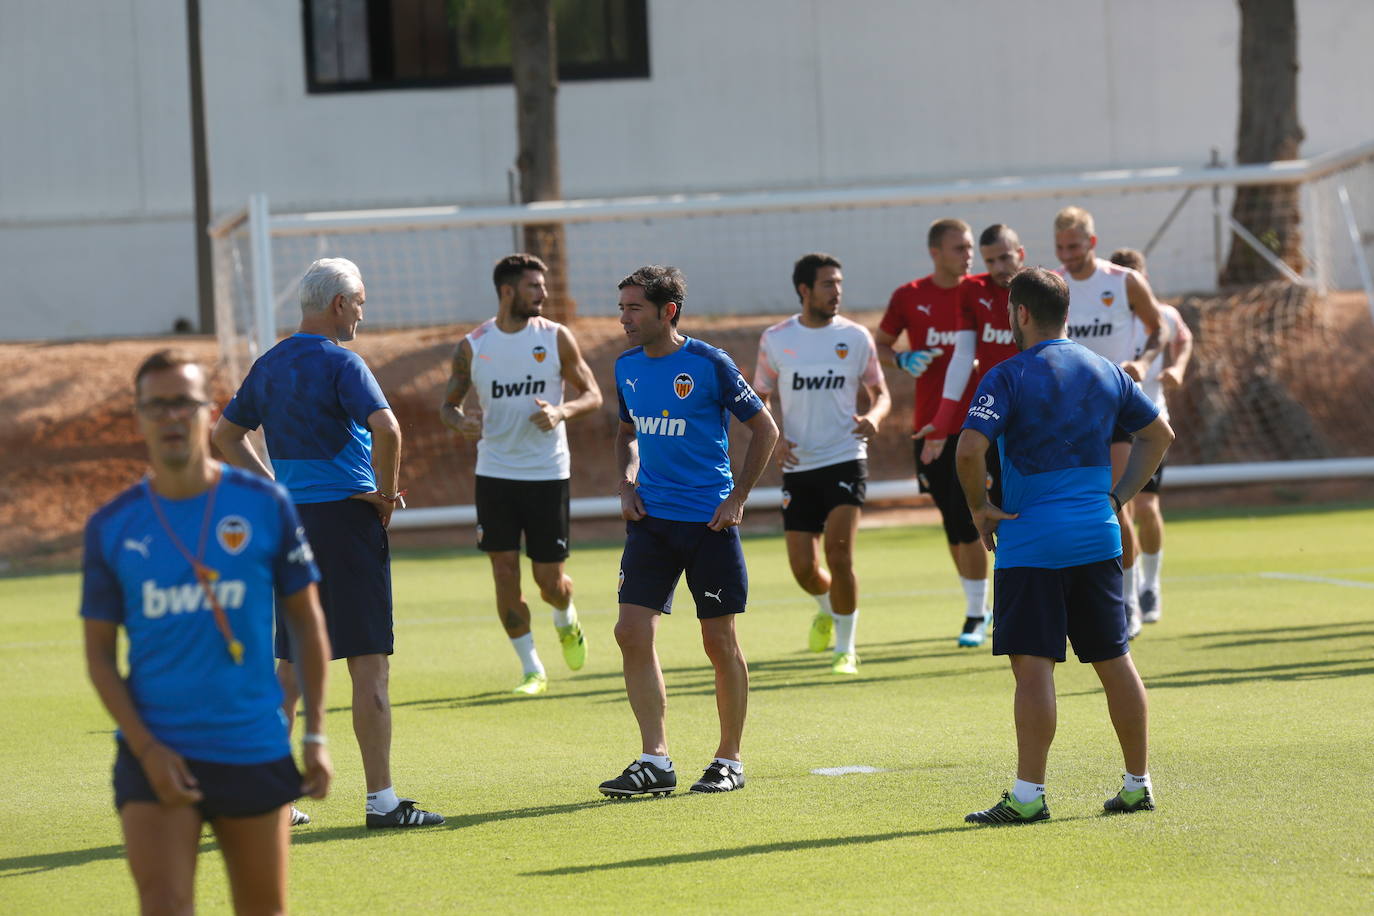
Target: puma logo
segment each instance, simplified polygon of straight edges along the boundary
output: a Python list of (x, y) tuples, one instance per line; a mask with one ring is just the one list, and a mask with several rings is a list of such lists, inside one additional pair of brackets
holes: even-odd
[(843, 488), (852, 495), (854, 495), (854, 482), (846, 481), (837, 481), (837, 485), (842, 488)]
[(984, 299), (980, 297), (978, 300), (981, 305), (990, 309), (993, 307), (993, 299)]
[(932, 313), (932, 306), (928, 305), (917, 305), (916, 308), (919, 311), (923, 312), (929, 317)]
[(722, 600), (720, 596), (723, 591), (723, 587), (718, 589), (716, 593), (712, 593), (708, 591), (704, 591), (703, 594), (705, 597), (709, 597), (723, 604)]
[(637, 383), (638, 379), (631, 380), (628, 378), (624, 380), (624, 385), (637, 393)]
[(151, 541), (151, 536), (146, 536), (140, 540), (125, 539), (123, 543), (124, 549), (133, 551), (139, 553), (145, 560), (150, 558), (149, 549)]
[(556, 542), (560, 548), (566, 549), (568, 545), (566, 538), (556, 538)]

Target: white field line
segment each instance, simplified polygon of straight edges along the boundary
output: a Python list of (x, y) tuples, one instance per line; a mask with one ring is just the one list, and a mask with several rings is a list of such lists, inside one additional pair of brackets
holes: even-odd
[(1296, 581), (1366, 589), (1374, 589), (1374, 582), (1343, 579), (1312, 575), (1276, 572), (1260, 572), (1260, 578)]

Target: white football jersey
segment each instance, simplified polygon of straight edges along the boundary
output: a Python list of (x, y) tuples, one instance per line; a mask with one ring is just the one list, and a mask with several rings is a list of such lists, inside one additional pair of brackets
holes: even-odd
[(796, 315), (767, 329), (761, 337), (753, 388), (764, 397), (776, 392), (782, 401), (783, 437), (796, 444), (794, 451), (799, 463), (788, 471), (803, 471), (867, 457), (866, 442), (852, 434), (860, 384), (876, 384), (882, 379), (872, 335), (865, 327), (839, 315), (823, 328), (807, 328)]
[(510, 334), (500, 331), (493, 317), (466, 335), (472, 350), (470, 372), (483, 412), (482, 436), (478, 443), (477, 475), (514, 480), (558, 480), (570, 477), (570, 459), (565, 426), (562, 422), (549, 432), (536, 427), (528, 418), (538, 410), (537, 399), (556, 406), (562, 403), (563, 393), (557, 323), (542, 317), (532, 317), (523, 330)]
[(1061, 267), (1058, 271), (1068, 285), (1070, 296), (1068, 331), (1070, 338), (1116, 364), (1134, 359), (1133, 334), (1133, 313), (1129, 304), (1126, 285), (1127, 269), (1100, 258), (1095, 258), (1095, 272), (1085, 280), (1076, 280)]
[[(1161, 302), (1158, 306), (1162, 324), (1161, 332), (1166, 338), (1166, 342), (1150, 365), (1149, 369), (1141, 385), (1143, 391), (1159, 407), (1161, 416), (1168, 423), (1169, 417), (1167, 402), (1160, 377), (1164, 367), (1164, 355), (1178, 341), (1191, 340), (1191, 332), (1175, 307)], [(1143, 323), (1138, 318), (1133, 320), (1133, 349), (1135, 356), (1139, 356), (1149, 335)]]

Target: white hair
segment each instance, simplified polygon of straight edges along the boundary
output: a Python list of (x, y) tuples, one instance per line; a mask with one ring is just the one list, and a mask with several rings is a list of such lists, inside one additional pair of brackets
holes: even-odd
[(343, 295), (349, 299), (354, 299), (361, 293), (363, 286), (360, 270), (352, 261), (342, 258), (323, 258), (315, 261), (310, 265), (300, 282), (300, 305), (303, 314), (324, 312), (337, 295)]

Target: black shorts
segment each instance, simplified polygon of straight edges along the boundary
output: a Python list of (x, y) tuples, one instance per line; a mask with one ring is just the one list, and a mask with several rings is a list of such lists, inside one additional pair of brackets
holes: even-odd
[[(300, 504), (296, 507), (320, 572), (319, 593), (334, 659), (393, 653), (394, 642), (389, 539), (374, 506), (361, 500), (348, 499), (339, 501)], [(278, 604), (276, 636), (276, 657), (293, 660), (288, 630)]]
[(1134, 441), (1134, 435), (1119, 425), (1114, 425), (1112, 435), (1110, 439), (1110, 444), (1115, 444), (1123, 442), (1129, 443)]
[(923, 464), (919, 457), (925, 441), (918, 439), (913, 441), (916, 469), (921, 491), (930, 495), (940, 511), (948, 543), (952, 545), (972, 542), (980, 539), (978, 532), (973, 524), (967, 501), (957, 476), (955, 461), (957, 437), (950, 437), (939, 457), (930, 464)]
[(1002, 508), (1002, 488), (1000, 458), (1000, 450), (994, 442), (986, 452), (987, 484), (988, 498), (991, 503), (999, 508)]
[(619, 602), (671, 613), (674, 592), (682, 572), (686, 572), (688, 586), (695, 599), (698, 619), (706, 619), (744, 612), (747, 603), (748, 579), (738, 528), (734, 526), (718, 531), (710, 530), (705, 522), (672, 521), (647, 516), (641, 520), (627, 522), (625, 547), (622, 555), (618, 590)]
[(1159, 494), (1162, 482), (1162, 476), (1166, 461), (1162, 460), (1160, 464), (1148, 481), (1144, 485), (1141, 492)]
[(1120, 556), (1094, 563), (1058, 569), (1019, 566), (994, 571), (994, 608), (993, 655), (1023, 654), (1054, 659), (1059, 662), (1065, 661), (1066, 639), (1071, 643), (1080, 662), (1089, 663), (1114, 659), (1128, 652), (1127, 621), (1123, 592), (1122, 564)]
[(858, 459), (804, 471), (784, 472), (782, 487), (782, 511), (785, 531), (822, 532), (830, 511), (839, 506), (862, 506), (866, 495), (867, 460)]
[(475, 482), (478, 548), (485, 552), (519, 551), (524, 533), (526, 553), (531, 561), (549, 563), (563, 562), (569, 555), (569, 480), (526, 481), (477, 476)]
[[(251, 817), (268, 813), (294, 801), (301, 796), (302, 777), (292, 757), (288, 755), (278, 760), (260, 764), (228, 764), (186, 759), (187, 766), (195, 777), (204, 798), (195, 805), (206, 821), (221, 817)], [(123, 739), (118, 738), (113, 780), (116, 810), (129, 802), (158, 802), (157, 796), (140, 763)]]

